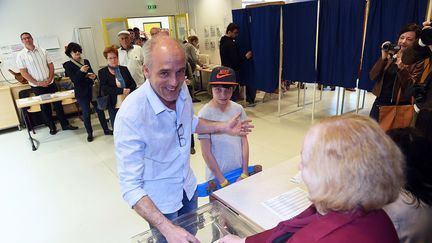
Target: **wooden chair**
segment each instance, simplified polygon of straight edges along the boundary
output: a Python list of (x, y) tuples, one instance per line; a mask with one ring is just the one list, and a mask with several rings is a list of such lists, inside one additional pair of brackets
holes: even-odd
[(74, 98), (70, 98), (68, 99), (62, 100), (62, 104), (63, 106), (66, 105), (74, 104), (77, 110), (78, 116), (82, 122), (83, 120), (83, 119), (80, 113), (80, 110), (79, 105), (76, 99)]
[[(34, 105), (26, 109), (25, 107), (23, 110), (23, 119), (26, 119), (28, 126), (27, 128), (28, 130), (32, 130), (33, 134), (35, 134), (34, 125), (29, 114), (27, 113), (31, 113), (35, 114), (42, 111), (41, 110), (40, 105)], [(19, 92), (19, 98), (26, 98), (30, 97), (35, 96), (31, 89), (24, 89)]]

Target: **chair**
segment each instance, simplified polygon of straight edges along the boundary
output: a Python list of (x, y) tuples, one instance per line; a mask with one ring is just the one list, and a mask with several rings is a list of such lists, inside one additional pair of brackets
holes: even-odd
[[(34, 126), (36, 126), (35, 121), (36, 120), (41, 120), (36, 118), (37, 115), (41, 116), (40, 115), (41, 110), (40, 105), (34, 105), (32, 106), (27, 108), (23, 108), (23, 119), (26, 119), (28, 125), (27, 129), (30, 130), (32, 130), (33, 134), (35, 134)], [(19, 91), (18, 95), (20, 99), (23, 98), (25, 98), (35, 96), (31, 89), (26, 89)], [(34, 114), (34, 115), (30, 116), (29, 113)], [(33, 120), (32, 117), (33, 116)]]
[(76, 99), (74, 98), (70, 98), (62, 100), (62, 103), (61, 103), (63, 106), (66, 105), (74, 104), (77, 110), (78, 116), (82, 122), (83, 120), (83, 119), (80, 113), (80, 110), (79, 105)]

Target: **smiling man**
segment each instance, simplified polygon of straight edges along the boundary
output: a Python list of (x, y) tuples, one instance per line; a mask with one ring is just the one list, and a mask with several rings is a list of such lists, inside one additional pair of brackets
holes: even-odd
[(226, 133), (235, 136), (242, 136), (247, 134), (253, 126), (249, 124), (250, 120), (240, 121), (240, 114), (236, 115), (227, 122), (216, 122), (198, 118), (193, 114), (192, 101), (185, 83), (185, 73), (186, 61), (185, 52), (181, 43), (165, 35), (157, 35), (144, 44), (144, 72), (148, 82), (129, 96), (122, 105), (116, 117), (114, 137), (120, 183), (123, 197), (128, 204), (153, 227), (157, 228), (165, 237), (168, 242), (200, 242), (191, 233), (171, 223), (171, 220), (181, 215), (192, 211), (197, 208), (196, 179), (190, 167), (190, 145), (192, 132), (209, 134), (216, 133)]

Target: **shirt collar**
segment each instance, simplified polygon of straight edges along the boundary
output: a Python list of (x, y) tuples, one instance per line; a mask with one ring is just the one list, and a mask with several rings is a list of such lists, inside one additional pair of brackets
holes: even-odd
[(31, 50), (24, 46), (24, 49), (26, 49), (28, 53), (29, 52), (34, 52), (38, 50), (38, 48), (36, 45), (35, 48), (32, 50)]
[[(168, 109), (165, 104), (161, 101), (159, 97), (153, 89), (150, 83), (150, 80), (147, 80), (143, 85), (144, 91), (149, 101), (150, 105), (155, 113), (157, 115), (162, 112)], [(178, 103), (180, 100), (183, 104), (184, 103), (186, 99), (186, 95), (184, 89), (185, 84), (183, 84), (182, 89), (181, 87), (176, 103), (177, 108), (178, 107)]]
[(130, 50), (134, 48), (134, 46), (132, 43), (128, 48), (124, 48), (121, 46), (120, 45), (121, 50), (126, 50), (126, 51)]

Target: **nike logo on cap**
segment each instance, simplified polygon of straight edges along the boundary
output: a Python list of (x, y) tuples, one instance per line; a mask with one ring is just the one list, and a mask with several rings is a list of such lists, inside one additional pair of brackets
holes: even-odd
[(217, 73), (216, 78), (219, 79), (233, 75), (230, 73), (230, 70), (219, 70), (219, 73)]
[(218, 73), (216, 76), (217, 79), (218, 77), (218, 79), (230, 76), (232, 75), (230, 73), (226, 74), (222, 74)]

